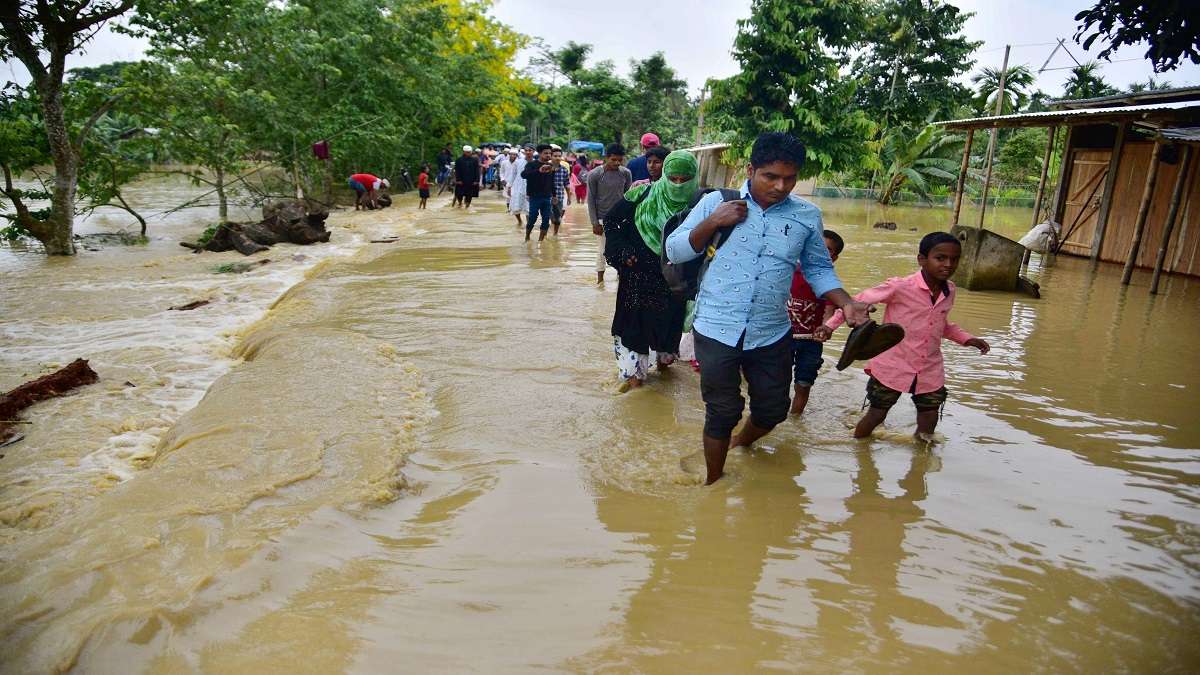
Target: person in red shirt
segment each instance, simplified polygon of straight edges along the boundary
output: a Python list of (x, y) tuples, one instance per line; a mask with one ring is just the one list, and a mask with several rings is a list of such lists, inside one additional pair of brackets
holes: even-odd
[[(798, 266), (793, 277), (787, 308), (792, 327), (793, 347), (793, 371), (794, 393), (790, 414), (799, 415), (803, 413), (808, 402), (811, 389), (817, 377), (822, 361), (823, 341), (813, 336), (826, 320), (832, 316), (833, 308), (829, 302), (815, 295)], [(832, 261), (836, 262), (844, 247), (844, 241), (836, 232), (827, 229), (822, 232), (824, 242)]]
[(428, 164), (421, 166), (421, 172), (418, 176), (417, 183), (420, 198), (419, 209), (425, 209), (427, 200), (430, 195), (429, 170)]
[(349, 177), (348, 184), (356, 193), (355, 211), (359, 211), (360, 207), (373, 209), (377, 207), (376, 200), (380, 189), (391, 187), (388, 181), (367, 173), (356, 173)]

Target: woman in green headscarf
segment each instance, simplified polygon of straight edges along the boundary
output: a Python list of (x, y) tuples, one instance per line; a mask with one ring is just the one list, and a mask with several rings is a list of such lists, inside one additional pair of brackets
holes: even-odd
[(660, 263), (664, 225), (671, 216), (689, 205), (698, 188), (698, 162), (690, 152), (678, 150), (669, 154), (664, 161), (661, 178), (653, 183), (632, 188), (624, 195), (624, 199), (610, 211), (604, 221), (606, 240), (605, 256), (609, 264), (618, 270), (619, 279), (615, 312), (612, 327), (614, 350), (621, 378), (628, 387), (639, 387), (646, 378), (651, 364), (651, 353), (656, 351), (659, 370), (669, 366), (677, 356), (686, 306), (673, 296), (661, 272)]

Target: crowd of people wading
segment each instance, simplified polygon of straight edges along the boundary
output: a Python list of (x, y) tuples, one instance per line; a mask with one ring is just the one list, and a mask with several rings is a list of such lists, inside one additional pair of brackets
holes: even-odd
[[(905, 392), (917, 410), (917, 438), (930, 441), (947, 397), (941, 343), (944, 338), (987, 354), (990, 345), (947, 319), (957, 294), (951, 281), (962, 251), (960, 241), (946, 232), (933, 232), (917, 241), (916, 271), (850, 296), (833, 268), (847, 244), (838, 233), (824, 228), (819, 207), (791, 193), (805, 162), (805, 146), (787, 133), (763, 133), (753, 143), (744, 183), (737, 189), (711, 189), (699, 185), (699, 161), (690, 151), (665, 149), (657, 135), (648, 132), (640, 138), (641, 154), (626, 163), (627, 150), (619, 143), (609, 144), (599, 158), (567, 152), (553, 144), (515, 146), (496, 152), (467, 145), (455, 159), (448, 144), (438, 156), (437, 183), (454, 182), (453, 207), (467, 209), (484, 188), (503, 192), (510, 213), (529, 241), (536, 227), (539, 241), (558, 234), (566, 206), (585, 203), (597, 243), (596, 282), (602, 286), (608, 266), (617, 270), (618, 284), (611, 331), (614, 357), (622, 391), (643, 386), (652, 369), (666, 370), (683, 357), (699, 372), (705, 416), (702, 438), (708, 485), (721, 478), (729, 448), (753, 444), (790, 416), (803, 414), (823, 360), (823, 344), (843, 322), (853, 328), (837, 368), (867, 358), (866, 412), (852, 431), (857, 438), (870, 436)], [(348, 179), (357, 196), (356, 207), (372, 207), (388, 180), (357, 173)], [(418, 176), (421, 209), (430, 195), (430, 171), (427, 164)], [(868, 317), (877, 303), (887, 305), (881, 325)], [(749, 418), (735, 431), (744, 414), (743, 378), (749, 398)]]

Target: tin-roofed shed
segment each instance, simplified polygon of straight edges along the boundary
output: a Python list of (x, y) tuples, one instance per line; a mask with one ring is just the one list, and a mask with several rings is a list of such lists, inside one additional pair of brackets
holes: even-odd
[[(1134, 267), (1154, 268), (1162, 247), (1162, 270), (1200, 277), (1200, 182), (1194, 156), (1200, 122), (1200, 86), (1080, 100), (1057, 101), (1051, 111), (938, 122), (939, 126), (968, 132), (963, 168), (976, 129), (1027, 127), (1048, 127), (1052, 145), (1059, 128), (1065, 129), (1064, 159), (1049, 211), (1050, 217), (1064, 226), (1061, 252), (1126, 265), (1126, 280)], [(965, 177), (959, 179), (954, 219), (957, 223)], [(1035, 201), (1041, 205), (1046, 180)]]

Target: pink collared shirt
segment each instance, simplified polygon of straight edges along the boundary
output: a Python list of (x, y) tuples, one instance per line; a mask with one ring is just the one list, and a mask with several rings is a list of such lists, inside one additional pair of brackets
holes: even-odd
[[(892, 278), (880, 285), (857, 294), (854, 299), (868, 304), (883, 303), (887, 305), (882, 321), (901, 325), (905, 331), (905, 337), (901, 343), (869, 361), (867, 372), (889, 388), (905, 393), (912, 391), (919, 394), (935, 391), (944, 386), (944, 369), (940, 343), (942, 338), (947, 338), (961, 345), (975, 337), (947, 319), (956, 295), (955, 285), (947, 280), (944, 294), (940, 294), (935, 302), (931, 302), (929, 288), (919, 270), (912, 275)], [(840, 309), (824, 324), (833, 331), (844, 322), (844, 316)]]

